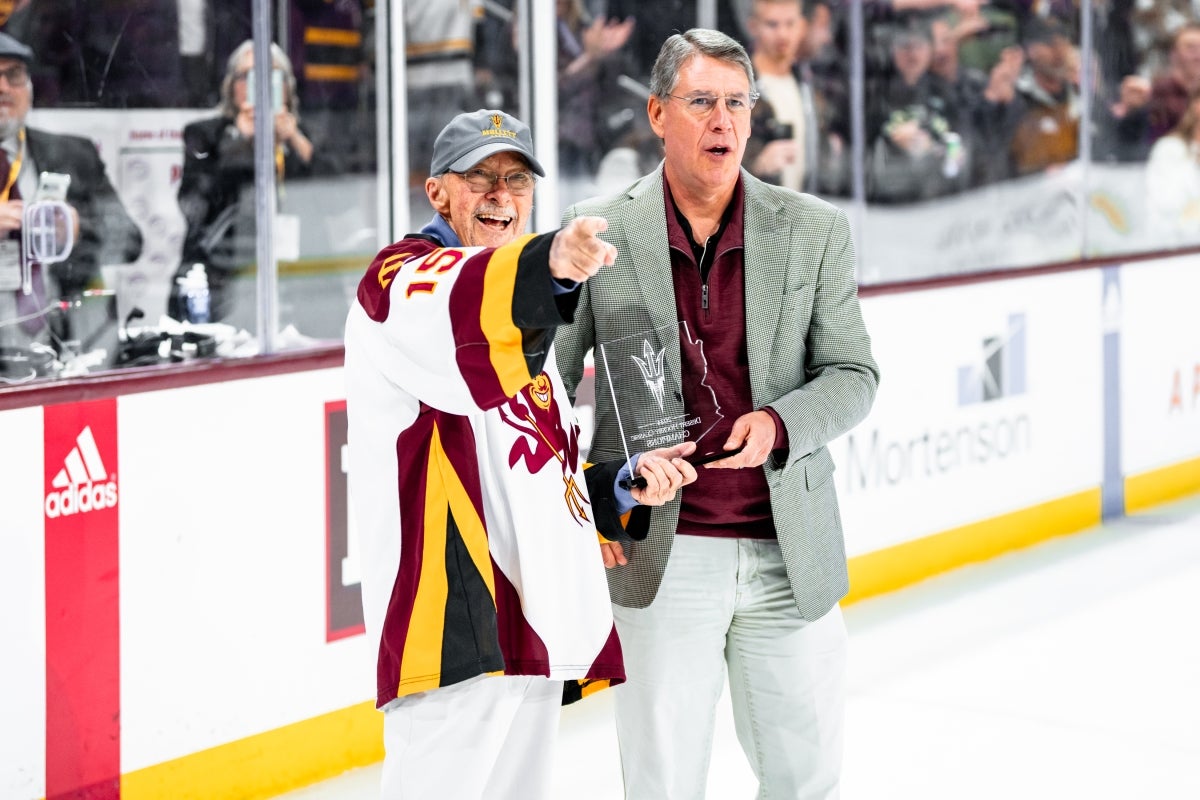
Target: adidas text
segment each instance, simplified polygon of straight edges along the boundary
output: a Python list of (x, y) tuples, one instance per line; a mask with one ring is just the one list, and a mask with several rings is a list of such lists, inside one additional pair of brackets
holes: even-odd
[(106, 483), (74, 484), (60, 491), (48, 493), (45, 500), (45, 513), (47, 517), (54, 518), (108, 508), (116, 507), (118, 497), (116, 481), (110, 481)]

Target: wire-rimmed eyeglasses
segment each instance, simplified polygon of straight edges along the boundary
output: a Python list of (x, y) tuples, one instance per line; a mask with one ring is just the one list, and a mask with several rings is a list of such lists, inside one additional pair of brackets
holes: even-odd
[(0, 76), (6, 79), (9, 86), (16, 87), (24, 87), (27, 83), (29, 79), (29, 75), (28, 68), (23, 63), (19, 63), (5, 69), (0, 70)]
[(761, 95), (757, 92), (746, 93), (735, 93), (722, 96), (707, 92), (693, 92), (683, 96), (668, 94), (668, 97), (682, 101), (685, 109), (695, 116), (703, 118), (711, 114), (717, 106), (718, 100), (724, 99), (726, 110), (732, 115), (748, 114)]
[(478, 168), (474, 168), (469, 170), (461, 172), (451, 170), (450, 172), (463, 178), (472, 191), (478, 193), (485, 193), (493, 190), (497, 183), (503, 181), (509, 193), (515, 196), (526, 195), (532, 191), (536, 181), (532, 174), (524, 171), (503, 175)]

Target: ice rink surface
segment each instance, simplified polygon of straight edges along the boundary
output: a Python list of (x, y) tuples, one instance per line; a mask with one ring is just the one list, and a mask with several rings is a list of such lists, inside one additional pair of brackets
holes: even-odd
[[(1142, 800), (1194, 800), (1200, 797), (1200, 497), (1194, 497), (929, 580), (904, 590), (849, 606), (844, 612), (850, 634), (849, 686), (842, 800)], [(621, 797), (620, 767), (612, 721), (611, 691), (564, 709), (553, 797), (568, 800), (616, 800)], [(707, 795), (710, 800), (753, 799), (756, 785), (735, 737), (726, 694), (719, 709)], [(378, 765), (282, 796), (288, 800), (366, 800), (378, 797)]]

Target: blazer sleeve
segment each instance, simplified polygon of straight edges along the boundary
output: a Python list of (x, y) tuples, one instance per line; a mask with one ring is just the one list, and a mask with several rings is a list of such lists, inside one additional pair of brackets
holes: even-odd
[(854, 274), (854, 252), (845, 212), (836, 209), (828, 217), (828, 229), (814, 292), (811, 315), (805, 339), (804, 383), (769, 403), (783, 421), (787, 430), (789, 463), (813, 452), (851, 429), (865, 418), (872, 406), (879, 379), (879, 369), (871, 353), (870, 340), (863, 321)]

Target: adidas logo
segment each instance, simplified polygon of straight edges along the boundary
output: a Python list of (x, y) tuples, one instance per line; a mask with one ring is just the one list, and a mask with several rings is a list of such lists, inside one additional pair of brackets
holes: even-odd
[(86, 426), (77, 437), (75, 446), (64, 459), (64, 465), (52, 481), (53, 490), (45, 496), (45, 515), (51, 519), (95, 510), (114, 507), (117, 503), (117, 485), (115, 480), (110, 480), (100, 455), (90, 426)]

